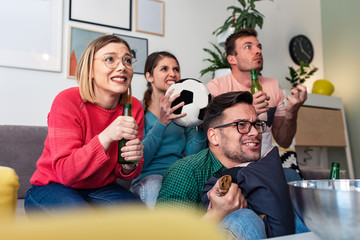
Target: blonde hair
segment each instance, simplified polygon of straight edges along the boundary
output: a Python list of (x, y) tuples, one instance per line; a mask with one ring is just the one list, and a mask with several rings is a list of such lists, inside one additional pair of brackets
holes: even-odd
[[(96, 39), (90, 43), (86, 49), (81, 57), (77, 66), (75, 74), (76, 80), (79, 85), (80, 94), (83, 101), (86, 102), (96, 103), (96, 98), (94, 90), (93, 77), (92, 79), (93, 71), (93, 67), (94, 57), (97, 51), (98, 51), (105, 46), (111, 43), (121, 43), (125, 45), (128, 49), (131, 54), (131, 48), (126, 41), (114, 35), (106, 35)], [(130, 85), (127, 92), (120, 96), (120, 104), (131, 103), (132, 95), (132, 90)]]

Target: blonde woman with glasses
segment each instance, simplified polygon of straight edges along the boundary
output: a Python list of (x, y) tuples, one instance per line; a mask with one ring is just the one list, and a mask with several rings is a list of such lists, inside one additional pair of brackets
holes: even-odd
[[(137, 196), (116, 183), (117, 178), (129, 181), (139, 176), (143, 165), (143, 146), (141, 142), (143, 137), (144, 117), (143, 107), (140, 101), (131, 95), (131, 83), (133, 76), (133, 64), (135, 60), (131, 54), (131, 50), (127, 42), (113, 35), (106, 35), (91, 42), (80, 59), (76, 71), (76, 79), (79, 86), (62, 91), (56, 96), (48, 116), (48, 135), (45, 141), (43, 152), (37, 163), (37, 169), (30, 180), (32, 187), (28, 190), (25, 200), (25, 209), (27, 213), (31, 211), (38, 211), (49, 214), (60, 208), (68, 208), (86, 207), (94, 205), (105, 205), (116, 206), (124, 202), (133, 201), (141, 202)], [(134, 161), (134, 164), (118, 164), (118, 141), (122, 139), (128, 139), (126, 146), (122, 148), (122, 156), (128, 161)], [(132, 117), (122, 116), (125, 103), (132, 103)]]

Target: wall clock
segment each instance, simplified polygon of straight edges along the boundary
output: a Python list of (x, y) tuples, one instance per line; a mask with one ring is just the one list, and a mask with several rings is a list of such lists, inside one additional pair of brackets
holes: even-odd
[(290, 55), (293, 61), (299, 66), (301, 61), (302, 62), (309, 64), (313, 59), (314, 54), (314, 50), (311, 42), (309, 38), (304, 35), (297, 35), (292, 38), (289, 45), (289, 49)]

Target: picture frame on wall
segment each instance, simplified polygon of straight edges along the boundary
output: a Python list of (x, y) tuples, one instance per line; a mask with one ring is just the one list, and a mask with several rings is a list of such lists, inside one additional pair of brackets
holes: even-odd
[(139, 74), (143, 74), (144, 72), (145, 63), (148, 55), (148, 39), (137, 37), (130, 36), (114, 33), (113, 35), (120, 37), (128, 43), (131, 49), (132, 54), (137, 60), (135, 64), (134, 71), (134, 73)]
[(136, 19), (135, 25), (136, 25), (135, 30), (138, 32), (146, 33), (160, 36), (164, 36), (164, 17), (165, 11), (164, 2), (160, 0), (135, 0), (135, 6), (136, 4), (135, 11), (136, 15), (135, 19)]
[(69, 36), (68, 59), (68, 64), (67, 77), (70, 78), (75, 78), (75, 72), (77, 65), (77, 64), (85, 50), (90, 43), (97, 38), (106, 35), (110, 34), (109, 33), (91, 30), (88, 29), (71, 26), (69, 26)]
[(62, 54), (62, 34), (63, 12), (63, 0), (45, 0), (41, 1), (35, 0), (13, 0), (11, 1), (1, 1), (0, 6), (0, 24), (3, 35), (0, 39), (0, 66), (28, 69), (46, 71), (61, 72)]
[(132, 0), (101, 0), (103, 1), (95, 0), (70, 0), (69, 7), (70, 5), (69, 14), (69, 20), (92, 24), (109, 27), (125, 30), (131, 31), (132, 7)]

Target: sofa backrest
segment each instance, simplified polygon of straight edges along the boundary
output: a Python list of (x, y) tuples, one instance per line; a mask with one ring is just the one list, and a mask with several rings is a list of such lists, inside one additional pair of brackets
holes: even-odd
[(41, 155), (44, 147), (44, 142), (47, 135), (47, 127), (43, 126), (4, 125), (0, 125), (0, 166), (5, 166), (13, 168), (19, 177), (20, 187), (18, 191), (18, 198), (24, 198), (28, 189), (29, 189), (31, 185), (29, 181), (36, 169), (36, 162)]

